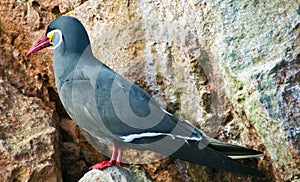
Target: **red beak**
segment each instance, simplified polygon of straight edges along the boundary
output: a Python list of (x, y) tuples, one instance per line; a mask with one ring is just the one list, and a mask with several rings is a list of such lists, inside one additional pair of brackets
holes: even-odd
[(40, 50), (51, 45), (51, 44), (48, 37), (46, 36), (45, 36), (39, 40), (35, 43), (33, 45), (26, 54), (26, 56), (30, 56), (31, 54)]

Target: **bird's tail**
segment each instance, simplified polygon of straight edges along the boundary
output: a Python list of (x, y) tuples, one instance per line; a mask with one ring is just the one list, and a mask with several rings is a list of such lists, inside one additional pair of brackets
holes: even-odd
[[(213, 142), (206, 147), (201, 149), (200, 150), (198, 146), (198, 142), (190, 142), (185, 144), (178, 150), (170, 156), (180, 159), (194, 163), (200, 164), (201, 165), (205, 165), (214, 168), (226, 170), (242, 176), (247, 175), (255, 176), (264, 177), (263, 173), (251, 167), (249, 167), (237, 161), (233, 160), (234, 156), (237, 158), (248, 158), (251, 156), (255, 157), (263, 155), (262, 153), (257, 151), (233, 145), (217, 142)], [(244, 155), (249, 157), (240, 157)], [(228, 157), (232, 155), (232, 158)]]
[(262, 152), (256, 150), (250, 149), (243, 147), (226, 143), (218, 141), (219, 140), (212, 140), (208, 146), (215, 150), (224, 154), (232, 159), (242, 159), (255, 158), (260, 157), (264, 155)]

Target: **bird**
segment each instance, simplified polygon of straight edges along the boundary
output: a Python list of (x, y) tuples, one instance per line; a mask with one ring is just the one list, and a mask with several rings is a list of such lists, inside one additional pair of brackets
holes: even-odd
[(69, 115), (83, 131), (87, 133), (93, 138), (100, 142), (113, 147), (112, 154), (110, 160), (100, 162), (92, 166), (92, 169), (98, 169), (102, 170), (110, 166), (117, 165), (121, 165), (122, 155), (123, 148), (132, 148), (142, 150), (148, 150), (152, 151), (175, 158), (205, 166), (228, 171), (243, 176), (257, 176), (262, 177), (265, 175), (259, 170), (239, 162), (238, 159), (256, 158), (263, 156), (263, 152), (236, 145), (226, 143), (207, 136), (203, 131), (193, 125), (187, 120), (175, 116), (167, 111), (145, 91), (129, 80), (114, 71), (95, 57), (92, 52), (91, 45), (88, 34), (82, 23), (77, 18), (70, 16), (61, 16), (51, 21), (47, 28), (45, 35), (35, 43), (31, 47), (26, 54), (27, 57), (38, 51), (47, 47), (54, 49), (54, 58), (53, 65), (56, 85), (59, 97), (64, 107)]

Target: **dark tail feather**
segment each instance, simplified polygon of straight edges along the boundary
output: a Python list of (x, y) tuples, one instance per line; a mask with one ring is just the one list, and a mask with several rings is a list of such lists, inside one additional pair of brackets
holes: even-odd
[(207, 146), (222, 153), (233, 159), (240, 159), (255, 158), (263, 156), (263, 153), (259, 151), (235, 145), (233, 145), (225, 143), (218, 141), (213, 141)]
[(226, 170), (242, 176), (247, 175), (255, 176), (264, 177), (263, 173), (253, 168), (246, 166), (245, 165), (234, 160), (228, 157), (224, 154), (208, 146), (202, 149), (199, 149), (198, 144), (197, 142), (189, 142), (189, 144), (186, 144), (181, 147), (178, 151), (171, 155), (171, 157), (177, 158), (183, 160), (202, 165), (208, 166), (214, 168)]

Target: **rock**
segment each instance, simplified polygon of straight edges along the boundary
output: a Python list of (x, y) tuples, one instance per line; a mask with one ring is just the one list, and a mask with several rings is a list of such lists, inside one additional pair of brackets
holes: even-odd
[(94, 164), (98, 162), (107, 159), (102, 155), (86, 141), (79, 128), (72, 120), (67, 119), (63, 119), (59, 122), (61, 137), (60, 143), (61, 151), (61, 163), (63, 178), (64, 181), (78, 181), (87, 171), (90, 165)]
[[(247, 162), (251, 165), (258, 167), (266, 173), (266, 181), (299, 181), (300, 152), (299, 133), (299, 98), (300, 94), (299, 81), (299, 4), (295, 1), (284, 2), (277, 0), (268, 2), (256, 1), (250, 2), (245, 0), (235, 1), (194, 1), (190, 0), (170, 1), (88, 1), (51, 1), (31, 0), (27, 1), (5, 0), (0, 2), (0, 76), (13, 87), (19, 91), (16, 97), (22, 97), (25, 104), (31, 100), (38, 101), (43, 109), (52, 108), (52, 101), (56, 102), (55, 111), (60, 116), (57, 125), (60, 129), (61, 163), (64, 181), (76, 181), (85, 173), (88, 166), (105, 159), (88, 144), (77, 127), (70, 121), (57, 96), (52, 68), (52, 51), (44, 50), (27, 59), (24, 55), (33, 42), (42, 36), (49, 22), (57, 16), (66, 14), (76, 16), (86, 27), (92, 43), (93, 52), (100, 59), (119, 73), (133, 81), (147, 91), (171, 113), (189, 120), (211, 136), (224, 141), (264, 151), (265, 157)], [(154, 181), (237, 181), (242, 180), (236, 175), (176, 160), (165, 159), (155, 162), (145, 158), (148, 163), (143, 164)], [(14, 173), (10, 173), (15, 167), (1, 160), (1, 168), (8, 179), (14, 178)], [(5, 161), (11, 161), (13, 157), (1, 148)], [(5, 122), (18, 123), (22, 118), (9, 117)], [(28, 163), (18, 163), (19, 172), (23, 172)], [(13, 141), (1, 135), (4, 144)], [(245, 181), (258, 181), (259, 179), (248, 177)], [(52, 146), (58, 146), (58, 140), (52, 140)], [(44, 134), (50, 136), (51, 131), (46, 129)], [(23, 132), (25, 138), (32, 136)], [(48, 174), (40, 172), (41, 176), (47, 176)], [(110, 149), (100, 146), (110, 153)], [(40, 121), (41, 126), (48, 124)], [(32, 159), (26, 158), (30, 164)]]
[(0, 134), (0, 165), (1, 181), (38, 181), (42, 180), (49, 181), (62, 181), (60, 168), (60, 164), (58, 142), (58, 132), (55, 126), (56, 117), (52, 109), (44, 105), (39, 99), (26, 97), (21, 94), (13, 87), (8, 83), (3, 81), (0, 76)]
[[(298, 4), (294, 2), (273, 1), (267, 4), (261, 3), (249, 3), (248, 1), (230, 2), (202, 1), (196, 2), (191, 1), (163, 2), (155, 3), (151, 1), (130, 2), (130, 4), (123, 2), (101, 2), (89, 1), (68, 13), (80, 19), (86, 27), (91, 38), (93, 51), (97, 57), (121, 74), (141, 85), (159, 101), (166, 106), (168, 111), (189, 120), (202, 129), (209, 135), (225, 141), (265, 151), (266, 157), (253, 162), (265, 169), (269, 180), (292, 180), (297, 179), (299, 160), (299, 127), (298, 106), (299, 86), (298, 81), (299, 53), (299, 25)], [(192, 181), (200, 177), (208, 179), (223, 180), (222, 175), (217, 179), (207, 171), (201, 176), (198, 171), (183, 164), (167, 170), (178, 171), (181, 165), (181, 174), (187, 178), (193, 175)], [(228, 181), (239, 180), (234, 175), (228, 175)], [(155, 168), (147, 169), (157, 173)], [(275, 139), (269, 135), (279, 137)]]
[(125, 167), (115, 166), (111, 166), (113, 167), (109, 167), (104, 170), (99, 170), (95, 169), (88, 172), (78, 181), (81, 182), (92, 182), (97, 181), (114, 182), (118, 181), (119, 182), (130, 182), (137, 181), (146, 182), (150, 182), (152, 181), (149, 175), (144, 169), (142, 166), (130, 166), (129, 168)]

